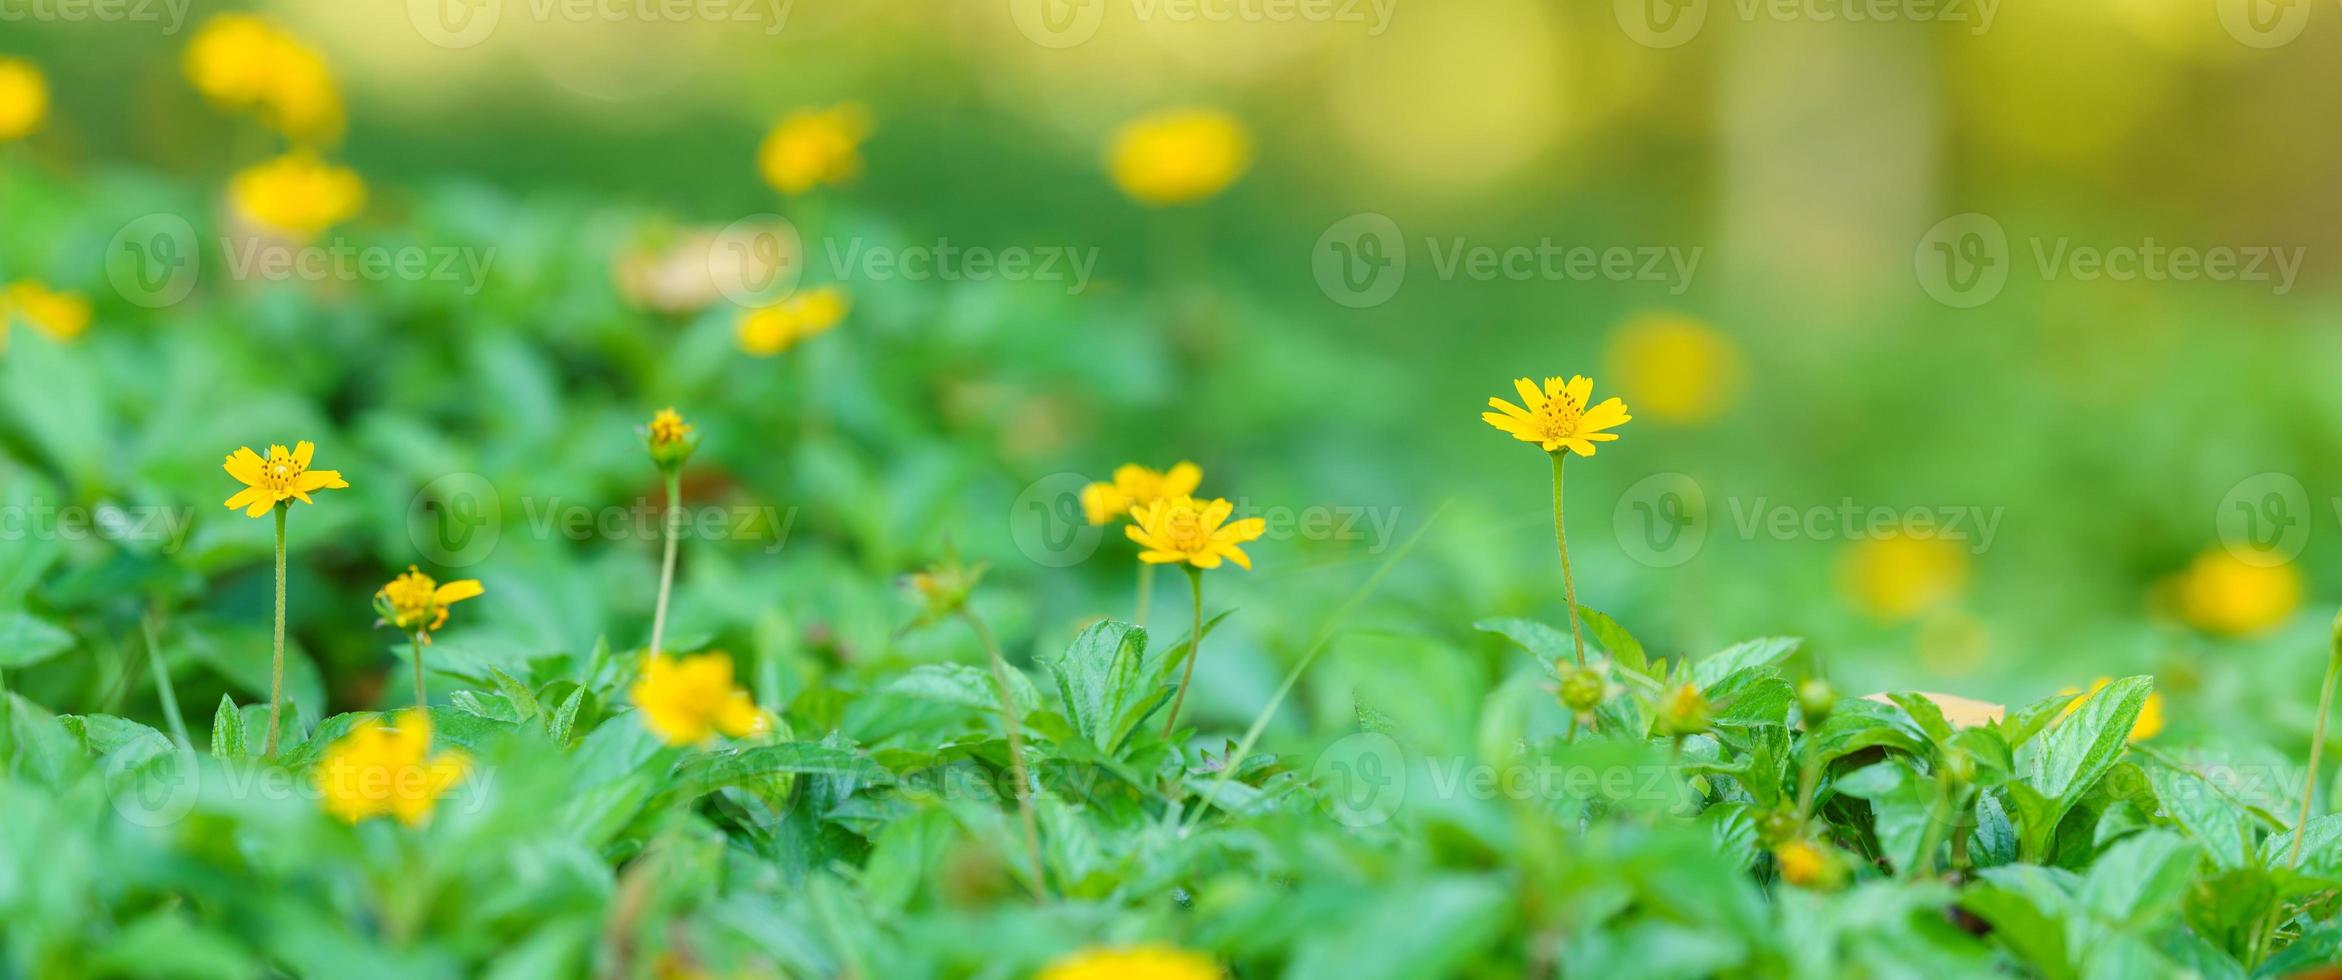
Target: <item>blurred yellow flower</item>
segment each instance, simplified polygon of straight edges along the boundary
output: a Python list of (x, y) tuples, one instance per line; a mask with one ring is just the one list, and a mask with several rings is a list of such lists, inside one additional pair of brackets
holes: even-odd
[(1194, 203), (1218, 194), (1244, 174), (1250, 164), (1250, 134), (1236, 118), (1221, 110), (1203, 107), (1180, 107), (1153, 112), (1124, 124), (1114, 136), (1107, 161), (1113, 181), (1126, 195), (1147, 206), (1161, 206)]
[(784, 194), (798, 195), (823, 184), (839, 184), (858, 178), (863, 167), (859, 147), (872, 131), (868, 111), (860, 104), (846, 103), (823, 109), (800, 109), (792, 112), (775, 125), (759, 148), (758, 167), (766, 182)]
[(1622, 400), (1614, 396), (1589, 408), (1593, 382), (1584, 376), (1574, 376), (1565, 381), (1558, 377), (1546, 377), (1542, 389), (1530, 378), (1517, 378), (1514, 385), (1526, 408), (1492, 396), (1488, 404), (1499, 411), (1482, 413), (1484, 421), (1521, 441), (1540, 444), (1549, 454), (1566, 448), (1582, 456), (1592, 456), (1596, 450), (1594, 443), (1617, 440), (1618, 434), (1604, 431), (1632, 420)]
[(1696, 424), (1713, 420), (1731, 406), (1739, 392), (1742, 374), (1741, 352), (1725, 334), (1686, 314), (1646, 314), (1630, 320), (1611, 338), (1608, 363), (1624, 392), (1636, 396), (1636, 407), (1661, 423)]
[(1779, 868), (1780, 879), (1788, 884), (1803, 888), (1830, 890), (1842, 883), (1844, 878), (1844, 868), (1829, 850), (1808, 840), (1794, 838), (1775, 847), (1773, 853)]
[(247, 487), (225, 502), (225, 507), (245, 509), (249, 517), (258, 518), (267, 514), (274, 507), (293, 499), (312, 504), (309, 494), (319, 490), (349, 487), (338, 471), (309, 469), (314, 450), (312, 442), (300, 441), (290, 452), (283, 445), (272, 445), (265, 460), (246, 446), (227, 456), (223, 468)]
[(1226, 524), (1234, 505), (1225, 499), (1202, 501), (1186, 496), (1164, 498), (1132, 509), (1133, 524), (1125, 527), (1126, 536), (1141, 545), (1140, 561), (1150, 564), (1187, 563), (1198, 569), (1218, 568), (1224, 559), (1248, 570), (1252, 567), (1249, 557), (1238, 545), (1260, 538), (1265, 531), (1265, 519), (1255, 517)]
[(653, 460), (662, 467), (673, 467), (684, 461), (696, 450), (698, 442), (694, 427), (686, 422), (672, 406), (658, 411), (643, 432), (647, 448)]
[(296, 142), (315, 145), (338, 141), (345, 123), (342, 101), (333, 74), (316, 51), (267, 20), (250, 14), (230, 13), (211, 17), (199, 30), (184, 53), (182, 67), (192, 86), (221, 111), (255, 111), (263, 122)]
[(1902, 621), (1957, 597), (1965, 587), (1969, 570), (1969, 554), (1962, 544), (1939, 536), (1918, 536), (1893, 532), (1884, 535), (1864, 538), (1853, 543), (1842, 557), (1839, 574), (1841, 590), (1857, 608), (1879, 620)]
[(791, 349), (799, 342), (827, 331), (841, 321), (850, 306), (844, 291), (836, 286), (824, 286), (794, 294), (773, 305), (742, 312), (735, 324), (737, 341), (742, 351), (756, 357), (771, 357)]
[(1036, 980), (1223, 980), (1226, 972), (1209, 957), (1167, 945), (1149, 944), (1116, 948), (1093, 947), (1059, 958), (1038, 974)]
[[(2158, 691), (2150, 691), (2127, 737), (2127, 741), (2135, 743), (2151, 738), (2163, 729), (2163, 695)], [(2063, 688), (2059, 693), (2063, 695), (2084, 695), (2069, 703), (2058, 716), (2062, 719), (2073, 714), (2092, 696), (2108, 685), (2112, 679), (2102, 676), (2095, 679), (2086, 693), (2072, 687)]]
[(231, 181), (230, 194), (236, 209), (244, 218), (286, 235), (305, 238), (356, 215), (367, 197), (365, 184), (354, 171), (326, 163), (306, 151), (296, 151), (238, 172)]
[(465, 777), (471, 765), (467, 754), (455, 749), (429, 756), (431, 725), (426, 712), (412, 708), (397, 715), (395, 727), (385, 727), (378, 717), (362, 720), (347, 734), (332, 744), (312, 776), (327, 812), (351, 824), (375, 816), (391, 815), (410, 827), (419, 824), (432, 813), (437, 801)]
[(0, 342), (5, 342), (5, 322), (11, 315), (59, 342), (70, 342), (85, 332), (92, 318), (91, 305), (86, 298), (76, 293), (50, 290), (37, 281), (20, 280), (0, 291)]
[(1114, 471), (1111, 482), (1093, 482), (1083, 488), (1081, 501), (1088, 524), (1101, 525), (1115, 519), (1130, 516), (1132, 510), (1162, 499), (1191, 496), (1200, 485), (1203, 473), (1196, 464), (1182, 460), (1163, 473), (1135, 463), (1122, 465)]
[(720, 651), (674, 658), (653, 654), (646, 656), (641, 677), (630, 687), (629, 698), (640, 711), (644, 726), (670, 745), (691, 746), (706, 742), (718, 731), (737, 738), (762, 732), (765, 721), (746, 690), (734, 684), (734, 670), (730, 656)]
[(2221, 635), (2242, 636), (2263, 632), (2285, 622), (2299, 606), (2302, 590), (2300, 572), (2290, 563), (2262, 566), (2244, 562), (2222, 547), (2205, 551), (2174, 581), (2178, 610), (2183, 619), (2196, 628)]
[(0, 141), (18, 139), (37, 131), (45, 119), (48, 103), (48, 89), (44, 76), (31, 64), (21, 59), (0, 57)]
[(448, 607), (456, 602), (484, 595), (484, 588), (478, 580), (459, 580), (441, 584), (410, 564), (409, 570), (378, 590), (375, 601), (377, 609), (384, 621), (403, 631), (420, 634), (422, 644), (430, 644), (430, 633), (443, 627), (449, 617)]

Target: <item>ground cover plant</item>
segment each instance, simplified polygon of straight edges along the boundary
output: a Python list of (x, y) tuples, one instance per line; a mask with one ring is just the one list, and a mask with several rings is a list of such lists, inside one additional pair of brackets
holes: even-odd
[[(2326, 745), (2342, 647), (2308, 486), (2332, 483), (2333, 392), (2315, 344), (2229, 297), (2102, 301), (2158, 331), (2139, 346), (2010, 366), (1986, 313), (1932, 295), (1925, 267), (1896, 316), (1942, 332), (1827, 337), (1767, 333), (1726, 291), (1654, 299), (1630, 272), (1541, 327), (1426, 338), (1323, 318), (1487, 315), (1468, 261), (1379, 311), (1336, 262), (1379, 260), (1347, 217), (1223, 230), (1314, 185), (1273, 104), (1158, 98), (1104, 121), (967, 125), (924, 88), (769, 93), (704, 156), (674, 130), (645, 155), (667, 179), (630, 196), (486, 175), (491, 163), (418, 163), (384, 131), (450, 147), (345, 79), (325, 13), (200, 11), (178, 32), (122, 42), (166, 69), (118, 86), (67, 55), (63, 32), (0, 59), (0, 977), (1578, 977), (2302, 976), (2342, 963), (2342, 827)], [(204, 155), (176, 163), (109, 151), (112, 91)], [(437, 57), (467, 58), (451, 24), (394, 17)], [(1586, 216), (1626, 235), (1666, 215)], [(518, 4), (491, 45), (534, 37)], [(510, 109), (516, 134), (560, 131)]]

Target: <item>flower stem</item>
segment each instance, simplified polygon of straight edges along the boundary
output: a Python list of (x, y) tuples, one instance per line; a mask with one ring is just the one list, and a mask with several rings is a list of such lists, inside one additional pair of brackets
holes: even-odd
[(1142, 562), (1138, 567), (1134, 624), (1142, 628), (1146, 626), (1149, 616), (1151, 596), (1153, 590), (1155, 565)]
[(1577, 666), (1584, 666), (1586, 658), (1571, 567), (1567, 548), (1563, 512), (1563, 483), (1564, 451), (1557, 450), (1549, 454), (1552, 462), (1553, 484), (1553, 514), (1557, 546), (1564, 578), (1565, 592)]
[(167, 667), (164, 663), (159, 634), (154, 614), (150, 612), (141, 617), (143, 634), (147, 644), (150, 669), (167, 723), (175, 740), (183, 750), (192, 748)]
[(415, 696), (417, 710), (427, 712), (427, 688), (423, 656), (426, 643), (426, 631), (418, 625), (411, 639), (411, 650), (413, 665)]
[(668, 611), (677, 554), (680, 487), (680, 467), (669, 467), (666, 474), (667, 506), (663, 521), (664, 553), (648, 654), (655, 656), (662, 652), (663, 635)]
[(1025, 760), (1021, 717), (1009, 681), (1009, 670), (991, 631), (973, 609), (964, 605), (959, 610), (978, 637), (988, 655), (999, 695), (1009, 748), (1013, 776), (1016, 782), (1016, 797), (1024, 839), (1033, 867), (1031, 887), (1036, 901), (1046, 901), (1046, 866), (1038, 835), (1037, 822), (1031, 799), (1031, 785)]
[(1164, 737), (1167, 741), (1172, 736), (1185, 698), (1192, 683), (1193, 673), (1198, 656), (1203, 626), (1203, 599), (1201, 570), (1192, 566), (1183, 566), (1190, 579), (1194, 610), (1193, 626), (1183, 675), (1164, 729)]
[(275, 507), (275, 605), (270, 707), (263, 756), (273, 758), (278, 747), (285, 661), (286, 587), (286, 527), (290, 504), (281, 502)]
[(2342, 615), (2338, 615), (2331, 634), (2329, 658), (2324, 676), (2303, 791), (2301, 814), (2295, 826), (2288, 863), (2289, 867), (2298, 867), (2307, 833), (2329, 718), (2336, 690), (2338, 672), (2342, 672)]

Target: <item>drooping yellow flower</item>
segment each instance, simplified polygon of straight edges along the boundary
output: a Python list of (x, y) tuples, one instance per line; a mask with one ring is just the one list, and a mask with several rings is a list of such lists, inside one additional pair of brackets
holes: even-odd
[(1182, 460), (1167, 471), (1158, 471), (1135, 463), (1125, 464), (1114, 471), (1111, 482), (1093, 482), (1083, 488), (1081, 500), (1088, 523), (1099, 526), (1117, 518), (1129, 516), (1132, 510), (1168, 498), (1192, 496), (1199, 486), (1203, 475), (1199, 466)]
[(37, 131), (45, 120), (48, 103), (48, 90), (45, 78), (31, 63), (15, 58), (0, 58), (0, 141), (19, 139)]
[(1538, 444), (1549, 453), (1567, 449), (1585, 457), (1596, 453), (1595, 443), (1617, 440), (1618, 434), (1604, 431), (1632, 420), (1624, 403), (1616, 396), (1591, 405), (1592, 381), (1584, 376), (1573, 376), (1566, 381), (1559, 377), (1547, 377), (1541, 389), (1531, 378), (1517, 378), (1514, 385), (1524, 404), (1519, 407), (1499, 397), (1491, 397), (1488, 404), (1499, 411), (1482, 413), (1484, 421), (1519, 440)]
[(847, 103), (823, 109), (800, 109), (787, 114), (770, 132), (760, 147), (757, 166), (767, 183), (784, 194), (797, 195), (824, 184), (840, 184), (857, 178), (862, 170), (860, 146), (872, 129), (867, 110), (859, 104)]
[[(2163, 729), (2163, 697), (2160, 691), (2150, 691), (2127, 737), (2126, 742), (2136, 743), (2151, 738)], [(2083, 694), (2066, 706), (2060, 714), (2061, 719), (2073, 714), (2089, 699), (2110, 683), (2110, 678), (2102, 676), (2095, 679), (2086, 693), (2072, 687), (2063, 688), (2059, 693), (2063, 695)]]
[(695, 427), (687, 423), (672, 406), (658, 411), (643, 432), (646, 447), (653, 461), (663, 468), (679, 466), (696, 450), (698, 443)]
[(1130, 514), (1134, 523), (1125, 527), (1126, 536), (1143, 547), (1139, 559), (1150, 564), (1187, 563), (1199, 569), (1217, 568), (1224, 559), (1248, 570), (1252, 567), (1249, 557), (1239, 546), (1265, 534), (1265, 519), (1254, 517), (1226, 524), (1234, 505), (1225, 499), (1202, 501), (1185, 495), (1164, 498), (1134, 508)]
[(842, 320), (849, 306), (845, 292), (836, 286), (824, 286), (792, 295), (775, 304), (741, 313), (735, 325), (738, 344), (745, 353), (760, 357), (769, 357), (785, 352), (800, 342), (827, 331)]
[(70, 342), (85, 332), (92, 318), (91, 303), (78, 293), (50, 290), (37, 281), (20, 280), (0, 291), (0, 340), (4, 340), (6, 319), (13, 316), (59, 342)]
[(705, 743), (719, 731), (734, 737), (743, 737), (763, 731), (765, 722), (746, 689), (735, 685), (731, 657), (720, 651), (674, 658), (653, 654), (646, 657), (640, 678), (630, 687), (630, 699), (640, 711), (644, 726), (670, 745), (689, 746)]
[(1227, 974), (1213, 959), (1200, 954), (1161, 943), (1121, 947), (1095, 947), (1079, 951), (1054, 961), (1037, 976), (1036, 980), (1223, 980)]
[(312, 48), (264, 18), (232, 12), (212, 17), (200, 28), (184, 53), (182, 68), (193, 87), (221, 111), (254, 111), (263, 122), (296, 142), (312, 145), (329, 144), (339, 139), (345, 124), (344, 110), (335, 78), (322, 57)]
[(1113, 181), (1125, 194), (1142, 204), (1157, 207), (1193, 203), (1215, 196), (1244, 174), (1249, 165), (1251, 152), (1249, 132), (1235, 117), (1221, 110), (1204, 107), (1179, 107), (1151, 113), (1126, 123), (1115, 133), (1107, 159)]
[(2290, 562), (2264, 566), (2244, 562), (2224, 548), (2215, 547), (2200, 554), (2174, 584), (2177, 609), (2184, 620), (2200, 630), (2228, 636), (2244, 636), (2264, 632), (2286, 621), (2300, 605), (2302, 589), (2300, 572)]
[(423, 645), (431, 642), (430, 633), (442, 628), (450, 616), (448, 607), (456, 602), (484, 595), (484, 588), (478, 580), (459, 580), (441, 584), (411, 565), (408, 570), (377, 591), (375, 599), (376, 610), (385, 622), (407, 633), (420, 633)]
[(1842, 556), (1839, 572), (1840, 589), (1858, 609), (1871, 616), (1886, 621), (1903, 621), (1955, 598), (1964, 590), (1969, 571), (1969, 553), (1962, 544), (1940, 536), (1922, 536), (1892, 532), (1855, 541)]
[(260, 518), (274, 507), (293, 499), (312, 504), (309, 494), (318, 490), (345, 488), (349, 486), (338, 471), (309, 469), (314, 450), (312, 442), (300, 440), (290, 452), (283, 445), (271, 445), (265, 460), (247, 446), (226, 457), (224, 469), (247, 487), (227, 500), (224, 505), (233, 509), (245, 509), (249, 517)]
[(408, 826), (418, 825), (432, 813), (438, 800), (463, 779), (470, 769), (469, 756), (457, 749), (430, 755), (431, 725), (426, 712), (412, 708), (397, 715), (395, 727), (385, 727), (379, 717), (365, 719), (331, 745), (312, 776), (327, 812), (351, 824), (375, 816), (394, 816)]
[(238, 172), (231, 181), (230, 194), (236, 209), (244, 218), (290, 236), (305, 238), (356, 215), (367, 199), (363, 180), (352, 170), (323, 162), (312, 153), (298, 150)]
[(1740, 351), (1725, 334), (1686, 314), (1646, 314), (1628, 321), (1611, 339), (1608, 362), (1624, 393), (1635, 395), (1637, 409), (1658, 422), (1689, 425), (1711, 421), (1732, 405), (1739, 391), (1742, 369)]

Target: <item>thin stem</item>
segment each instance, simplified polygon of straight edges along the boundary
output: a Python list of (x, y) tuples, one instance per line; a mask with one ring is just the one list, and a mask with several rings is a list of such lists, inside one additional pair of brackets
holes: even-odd
[(1031, 799), (1031, 785), (1025, 760), (1021, 716), (1010, 685), (1009, 670), (991, 631), (973, 609), (963, 605), (960, 611), (978, 637), (989, 658), (997, 687), (1009, 746), (1012, 771), (1017, 787), (1016, 796), (1025, 843), (1033, 866), (1032, 890), (1036, 901), (1046, 901), (1046, 867), (1038, 835), (1037, 822)]
[(1808, 824), (1812, 815), (1812, 809), (1822, 771), (1821, 759), (1810, 735), (1805, 740), (1805, 750), (1802, 757), (1797, 812), (1798, 827), (1803, 828)]
[(2329, 658), (2322, 685), (2318, 711), (2304, 784), (2300, 817), (2295, 826), (2289, 858), (2289, 867), (2298, 867), (2307, 833), (2329, 718), (2336, 689), (2338, 671), (2342, 673), (2342, 615), (2338, 615), (2331, 637)]
[(1192, 683), (1192, 679), (1200, 645), (1203, 622), (1202, 570), (1191, 566), (1184, 566), (1190, 580), (1194, 607), (1194, 618), (1185, 668), (1164, 732), (1165, 740), (1172, 737), (1185, 698)]
[(285, 661), (286, 589), (286, 525), (290, 504), (280, 502), (275, 509), (275, 608), (270, 707), (263, 757), (273, 757), (278, 747)]
[(142, 616), (143, 633), (148, 649), (150, 670), (168, 726), (176, 742), (184, 749), (192, 750), (192, 743), (187, 732), (167, 667), (163, 661), (163, 653), (160, 645), (159, 630), (152, 612)]
[(411, 650), (413, 666), (416, 706), (418, 710), (427, 712), (427, 689), (423, 656), (426, 643), (426, 631), (418, 625), (411, 639)]
[(1565, 592), (1577, 666), (1584, 666), (1586, 658), (1570, 561), (1567, 548), (1563, 510), (1563, 482), (1564, 450), (1550, 453), (1553, 477), (1553, 512), (1555, 532), (1562, 570), (1564, 575)]
[(661, 653), (677, 554), (680, 487), (680, 467), (670, 467), (666, 474), (667, 507), (663, 523), (664, 539), (664, 553), (648, 654), (655, 656)]
[(1155, 565), (1142, 562), (1138, 567), (1134, 624), (1142, 628), (1146, 626), (1149, 616), (1150, 602), (1154, 584)]

